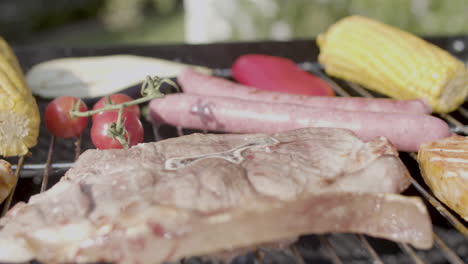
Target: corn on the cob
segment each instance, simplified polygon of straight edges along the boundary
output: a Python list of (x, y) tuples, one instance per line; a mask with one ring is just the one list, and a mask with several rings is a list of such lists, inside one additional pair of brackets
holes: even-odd
[(464, 64), (447, 52), (430, 43), (409, 33), (367, 18), (358, 16), (350, 16), (339, 21), (318, 37), (317, 42), (320, 49), (319, 62), (324, 65), (326, 72), (333, 76), (358, 83), (367, 88), (398, 99), (407, 99), (424, 98), (430, 103), (434, 112), (445, 113), (455, 110), (464, 100), (468, 93), (468, 71)]
[(14, 156), (26, 154), (30, 148), (36, 145), (39, 132), (40, 117), (38, 107), (30, 89), (25, 83), (24, 76), (15, 55), (12, 50), (4, 39), (0, 37), (0, 155), (5, 156)]
[(0, 36), (0, 56), (5, 58), (11, 66), (12, 65), (17, 71), (21, 72), (21, 68), (19, 64), (13, 51), (6, 41)]

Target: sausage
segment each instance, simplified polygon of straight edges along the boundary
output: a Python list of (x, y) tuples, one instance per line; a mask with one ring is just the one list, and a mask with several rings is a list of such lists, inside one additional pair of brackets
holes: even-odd
[(160, 99), (154, 99), (150, 104), (150, 111), (153, 121), (187, 128), (236, 133), (271, 133), (306, 127), (320, 127), (343, 128), (351, 130), (363, 140), (368, 141), (380, 136), (386, 137), (401, 151), (417, 151), (422, 143), (446, 137), (451, 135), (448, 125), (442, 120), (429, 115), (409, 113), (386, 113), (314, 108), (301, 105), (250, 101), (236, 98), (192, 95), (188, 94), (172, 94)]
[(431, 107), (423, 99), (407, 100), (400, 100), (381, 98), (343, 97), (313, 96), (301, 95), (267, 91), (257, 89), (232, 82), (228, 80), (203, 74), (192, 69), (185, 69), (178, 77), (178, 81), (184, 92), (192, 94), (216, 96), (228, 96), (247, 100), (282, 103), (291, 103), (305, 105), (319, 108), (348, 110), (355, 111), (397, 112), (403, 112), (427, 114), (431, 112)]

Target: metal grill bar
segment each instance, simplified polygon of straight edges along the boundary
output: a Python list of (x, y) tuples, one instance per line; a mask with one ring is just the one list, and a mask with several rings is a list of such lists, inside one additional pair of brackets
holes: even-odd
[(329, 241), (327, 237), (324, 235), (318, 235), (318, 237), (320, 241), (324, 246), (329, 255), (329, 256), (334, 264), (343, 264), (336, 251)]
[(151, 121), (152, 126), (152, 130), (155, 142), (157, 142), (163, 139), (160, 135), (159, 132), (159, 128), (160, 126), (156, 124), (154, 123), (156, 122)]
[(45, 191), (47, 187), (48, 183), (48, 181), (51, 169), (51, 165), (53, 157), (53, 153), (55, 148), (55, 139), (56, 139), (54, 135), (51, 136), (51, 141), (49, 147), (47, 159), (44, 170), (44, 174), (43, 174), (41, 187), (40, 191), (41, 193)]
[(4, 216), (10, 208), (11, 204), (16, 188), (21, 170), (24, 163), (25, 157), (26, 156), (21, 156), (18, 161), (15, 171), (14, 175), (15, 177), (15, 182), (4, 204), (3, 210), (1, 216)]
[(366, 90), (360, 86), (350, 82), (347, 82), (348, 85), (354, 90), (364, 97), (370, 98), (374, 97), (373, 95)]
[[(44, 169), (44, 173), (41, 192), (45, 190), (48, 182), (48, 178), (51, 169), (67, 169), (74, 163), (52, 163), (53, 152), (55, 147), (55, 138), (52, 136), (46, 164), (24, 164), (24, 156), (20, 157), (17, 166), (12, 166), (15, 171), (15, 177), (17, 181), (20, 176), (21, 169), (36, 170)], [(466, 227), (432, 195), (428, 192), (415, 180), (411, 177), (411, 182), (420, 193), (427, 200), (459, 231), (464, 235), (468, 237), (468, 231)], [(434, 238), (436, 246), (440, 249), (451, 263), (459, 264), (463, 262), (457, 254), (451, 249), (434, 232)], [(329, 83), (338, 95), (347, 97), (352, 95), (322, 72), (317, 64), (312, 64), (314, 74), (322, 78)], [(338, 264), (343, 263), (335, 249), (326, 236), (318, 235), (319, 240), (324, 247), (333, 262)], [(366, 249), (369, 254), (373, 259), (373, 263), (381, 264), (383, 261), (363, 235), (356, 235)], [(409, 255), (415, 263), (425, 263), (408, 244), (397, 243), (403, 252)], [(458, 129), (460, 133), (466, 133), (466, 127), (451, 115), (443, 115), (442, 117), (449, 123), (453, 125)], [(359, 85), (348, 82), (347, 85), (361, 96), (370, 98), (375, 97)], [(305, 262), (296, 246), (293, 244), (289, 248), (297, 263), (304, 264)], [(4, 205), (2, 216), (9, 209), (16, 186), (16, 182)], [(81, 137), (75, 143), (75, 156), (77, 159), (81, 152)], [(160, 126), (152, 125), (155, 140), (158, 141), (162, 139), (158, 132)], [(468, 110), (462, 107), (457, 110), (463, 117), (468, 117)], [(184, 135), (182, 127), (176, 127), (178, 137)], [(257, 252), (258, 257), (263, 254), (260, 249)], [(415, 159), (415, 153), (409, 154)], [(262, 261), (261, 257), (255, 261)]]
[[(49, 177), (53, 163), (52, 163), (55, 147), (56, 137), (52, 135), (49, 147), (47, 159), (46, 163), (42, 166), (39, 166), (44, 168), (44, 170), (40, 192), (44, 192), (47, 188), (48, 182)], [(81, 153), (81, 136), (77, 137), (74, 143), (75, 147), (75, 160), (77, 160)], [(61, 167), (70, 168), (73, 163), (63, 163)]]
[(468, 129), (459, 121), (452, 116), (448, 114), (441, 115), (441, 117), (447, 121), (450, 124), (454, 126), (454, 131), (452, 132), (459, 133), (468, 134)]
[[(43, 170), (46, 168), (47, 164), (48, 163), (43, 163), (39, 164), (25, 164), (21, 167), (23, 171), (28, 170), (34, 171)], [(51, 169), (69, 169), (73, 164), (73, 162), (54, 162), (56, 163), (51, 163), (50, 166)], [(13, 165), (12, 168), (13, 169), (15, 170), (17, 167), (17, 165)], [(25, 177), (23, 176), (25, 175), (21, 174), (21, 178)]]
[(464, 264), (465, 262), (461, 260), (459, 256), (451, 249), (447, 246), (443, 240), (435, 233), (433, 235), (436, 246), (439, 247), (449, 261), (454, 264)]
[(75, 143), (74, 142), (75, 148), (75, 156), (74, 160), (76, 161), (79, 157), (81, 153), (81, 147), (82, 135), (81, 135), (77, 137)]
[[(429, 202), (430, 202), (433, 207), (437, 209), (440, 214), (455, 228), (464, 235), (468, 237), (468, 230), (466, 226), (454, 216), (451, 212), (446, 209), (444, 205), (440, 202), (432, 195), (427, 191), (415, 180), (411, 176), (411, 182), (412, 184), (421, 195)], [(414, 159), (416, 159), (416, 154), (414, 153), (410, 153), (410, 156)]]
[(462, 106), (457, 109), (457, 110), (463, 117), (468, 119), (468, 110), (466, 109)]
[(316, 70), (318, 71), (313, 71), (313, 74), (321, 78), (327, 82), (339, 96), (346, 97), (350, 97), (351, 95), (339, 85), (334, 81), (326, 75), (321, 72), (322, 71)]
[(382, 260), (371, 245), (369, 243), (367, 239), (362, 235), (357, 235), (358, 238), (364, 246), (369, 254), (373, 259), (373, 263), (376, 264), (383, 264), (383, 262)]
[[(415, 180), (411, 176), (411, 182), (414, 187), (422, 194), (424, 198), (430, 202), (453, 226), (463, 234), (468, 237), (468, 231), (466, 227), (450, 212), (433, 196), (428, 192)], [(348, 86), (354, 89), (354, 88), (359, 87), (359, 89), (354, 90), (364, 97), (374, 97), (358, 85), (347, 81)], [(449, 121), (456, 126), (464, 130), (464, 125), (453, 117), (449, 115), (445, 115), (448, 121)], [(409, 154), (416, 160), (416, 157), (414, 153)], [(326, 76), (325, 76), (329, 81), (333, 81)], [(365, 91), (364, 93), (361, 91)]]
[[(424, 198), (431, 203), (446, 220), (456, 229), (465, 236), (468, 236), (468, 229), (461, 221), (448, 210), (432, 195), (427, 191), (411, 176), (411, 183)], [(434, 233), (435, 240), (436, 244), (441, 250), (447, 258), (449, 260), (453, 263), (459, 263), (460, 259), (456, 253), (451, 249)], [(467, 134), (467, 129), (462, 123), (450, 115), (441, 115), (447, 122), (455, 127), (454, 132)], [(326, 80), (335, 90), (335, 86), (340, 88), (336, 91), (338, 95), (350, 96), (347, 92), (342, 93), (343, 88), (326, 75), (320, 70), (317, 70), (312, 73), (319, 76)], [(359, 85), (350, 82), (346, 82), (347, 85), (361, 96), (369, 98), (373, 98), (374, 96)], [(410, 247), (406, 244), (398, 243), (401, 248), (412, 257), (413, 260), (417, 263), (423, 263), (422, 261)], [(468, 117), (468, 111), (460, 106), (459, 111), (464, 117)], [(411, 157), (416, 160), (416, 153), (410, 153)]]
[(179, 137), (184, 135), (183, 130), (181, 126), (177, 126), (177, 128), (176, 126), (177, 134)]
[(403, 251), (409, 255), (414, 262), (414, 263), (419, 264), (424, 264), (424, 262), (416, 253), (411, 247), (406, 244), (402, 243), (397, 243), (402, 250)]
[(261, 248), (257, 248), (254, 253), (255, 258), (255, 262), (258, 263), (263, 263), (264, 261), (265, 254), (262, 250)]
[(301, 255), (295, 244), (292, 244), (289, 248), (293, 256), (296, 261), (297, 264), (305, 264), (304, 258)]

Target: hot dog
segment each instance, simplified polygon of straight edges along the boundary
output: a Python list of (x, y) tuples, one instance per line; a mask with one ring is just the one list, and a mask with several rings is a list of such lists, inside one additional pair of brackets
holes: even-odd
[(306, 127), (329, 127), (351, 129), (362, 139), (366, 141), (382, 136), (388, 138), (400, 151), (416, 151), (422, 143), (450, 136), (451, 133), (447, 124), (442, 120), (429, 115), (409, 113), (385, 113), (313, 108), (301, 105), (259, 102), (226, 97), (204, 96), (185, 94), (172, 94), (160, 99), (153, 100), (150, 104), (150, 111), (152, 119), (156, 122), (196, 129), (236, 133), (256, 133), (260, 132), (271, 133)]
[(397, 112), (419, 113), (426, 114), (431, 112), (430, 106), (422, 100), (400, 100), (380, 98), (340, 97), (318, 96), (312, 96), (282, 93), (261, 90), (232, 82), (228, 80), (203, 74), (192, 69), (185, 69), (178, 77), (178, 81), (184, 92), (192, 94), (216, 96), (228, 96), (247, 100), (282, 103), (289, 103), (305, 105), (319, 108), (348, 110), (355, 111)]

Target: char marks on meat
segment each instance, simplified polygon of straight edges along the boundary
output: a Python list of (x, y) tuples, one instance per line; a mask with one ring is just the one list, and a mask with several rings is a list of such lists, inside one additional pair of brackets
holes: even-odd
[[(211, 254), (294, 238), (302, 234), (333, 232), (355, 232), (410, 243), (417, 247), (426, 248), (432, 244), (431, 224), (423, 203), (419, 199), (384, 193), (397, 193), (408, 187), (409, 181), (408, 172), (398, 157), (397, 151), (383, 138), (366, 143), (357, 138), (352, 132), (341, 129), (309, 128), (273, 134), (229, 135), (194, 134), (153, 143), (140, 144), (128, 150), (87, 150), (60, 181), (47, 192), (33, 196), (27, 204), (19, 202), (0, 222), (0, 261), (25, 261), (36, 259), (46, 262), (91, 262), (102, 261), (126, 263), (162, 262), (188, 256)], [(176, 160), (177, 166), (170, 165)]]

